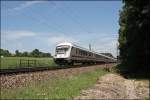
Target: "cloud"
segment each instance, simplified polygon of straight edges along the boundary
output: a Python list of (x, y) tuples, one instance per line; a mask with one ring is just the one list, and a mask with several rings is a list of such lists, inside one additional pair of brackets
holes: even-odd
[(73, 34), (69, 36), (65, 35), (53, 36), (51, 36), (47, 38), (42, 39), (47, 41), (44, 43), (46, 43), (51, 47), (57, 46), (55, 45), (62, 42), (71, 42), (80, 46), (88, 49), (89, 42), (92, 46), (92, 50), (93, 50), (100, 53), (111, 53), (115, 56), (116, 56), (117, 44), (117, 35), (102, 34), (98, 34), (94, 33), (96, 34), (87, 34), (89, 35), (81, 34), (75, 35)]
[(41, 1), (27, 1), (24, 3), (14, 8), (13, 9), (13, 10), (17, 10), (18, 11), (32, 6), (33, 5), (43, 2), (45, 0)]
[[(1, 32), (3, 47), (7, 47), (7, 45), (12, 48), (16, 48), (20, 50), (21, 48), (21, 50), (31, 49), (35, 47), (39, 49), (41, 49), (49, 51), (54, 54), (54, 49), (57, 44), (63, 42), (71, 42), (80, 46), (88, 49), (89, 42), (91, 45), (93, 50), (97, 52), (102, 53), (106, 52), (111, 53), (115, 56), (116, 56), (117, 50), (117, 35), (103, 34), (98, 33), (90, 34), (70, 34), (72, 35), (53, 33), (47, 33), (41, 32), (43, 33), (38, 33), (30, 31), (12, 31), (8, 30), (10, 31), (2, 31), (2, 34)], [(35, 46), (27, 45), (31, 42), (28, 41), (33, 41), (33, 40), (35, 41), (31, 44)], [(21, 44), (16, 44), (18, 43), (18, 39)], [(10, 45), (11, 43), (11, 47)]]
[(107, 33), (97, 33), (89, 34), (83, 33), (85, 34), (79, 34), (74, 37), (77, 39), (78, 39), (78, 44), (83, 47), (88, 48), (88, 45), (91, 44), (92, 48), (92, 50), (100, 53), (106, 52), (111, 53), (115, 56), (116, 56), (117, 48), (117, 43), (118, 43), (117, 39), (118, 35), (117, 34), (109, 33), (105, 34)]
[(19, 39), (27, 37), (32, 37), (38, 34), (33, 32), (27, 31), (4, 31), (0, 34), (2, 35), (2, 39), (6, 40), (4, 39), (8, 40), (12, 40)]
[(57, 44), (63, 42), (75, 42), (77, 41), (72, 38), (67, 36), (51, 36), (53, 37), (48, 37), (47, 40), (48, 43), (56, 45)]
[(37, 37), (38, 43), (39, 41), (41, 45), (42, 43), (43, 48), (40, 49), (43, 49), (48, 50), (49, 52), (49, 49), (53, 56), (55, 53), (55, 46), (60, 43), (65, 42), (69, 42), (73, 43), (78, 41), (76, 40), (72, 37), (65, 35), (57, 35), (59, 34), (55, 35), (54, 36), (54, 32), (53, 35), (49, 33), (49, 34), (50, 35), (46, 36)]
[(103, 38), (102, 42), (101, 40), (96, 41), (94, 46), (94, 50), (98, 52), (105, 53), (112, 53), (114, 57), (115, 56), (116, 58), (117, 53), (116, 55), (117, 51), (117, 42), (118, 44), (117, 38), (110, 37), (108, 38)]

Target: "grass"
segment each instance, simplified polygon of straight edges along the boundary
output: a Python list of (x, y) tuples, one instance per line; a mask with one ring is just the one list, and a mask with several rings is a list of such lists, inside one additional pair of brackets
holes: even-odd
[(109, 73), (103, 70), (98, 70), (96, 71), (89, 72), (87, 73), (83, 73), (75, 76), (68, 76), (64, 78), (50, 78), (49, 80), (45, 80), (40, 82), (33, 82), (27, 87), (18, 88), (12, 89), (1, 89), (1, 99), (71, 99), (76, 96), (79, 95), (82, 89), (85, 89), (91, 86), (96, 83), (97, 79), (101, 76), (107, 73)]
[(150, 96), (145, 99), (146, 100), (150, 100)]
[(26, 57), (3, 57), (5, 58), (1, 58), (1, 64), (0, 69), (17, 68), (16, 67), (27, 67), (28, 66), (27, 61), (23, 63), (26, 63), (23, 65), (22, 63), (22, 66), (20, 66), (20, 59), (25, 60), (36, 60), (36, 66), (34, 64), (30, 64), (31, 67), (45, 67), (55, 66), (56, 65), (53, 60), (52, 58), (40, 58)]

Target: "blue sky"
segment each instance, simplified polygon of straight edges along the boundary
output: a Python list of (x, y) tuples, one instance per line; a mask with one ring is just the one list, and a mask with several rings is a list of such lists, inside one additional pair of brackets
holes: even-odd
[(109, 52), (116, 56), (116, 52), (119, 26), (118, 22), (119, 18), (119, 10), (121, 10), (122, 5), (122, 1), (2, 1), (1, 4), (1, 48), (7, 49), (13, 53), (17, 48), (19, 51), (31, 51), (37, 47), (40, 51), (47, 52), (54, 54), (55, 49), (55, 45), (62, 42), (72, 42), (88, 49), (89, 42), (91, 44), (94, 51), (101, 52)]

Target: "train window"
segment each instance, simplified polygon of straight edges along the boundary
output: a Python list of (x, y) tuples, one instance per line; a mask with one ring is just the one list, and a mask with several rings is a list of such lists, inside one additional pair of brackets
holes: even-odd
[(88, 53), (88, 56), (90, 56), (90, 53)]
[(84, 50), (83, 53), (84, 57), (86, 54), (86, 52)]
[(84, 55), (84, 51), (81, 51), (81, 55)]
[(79, 50), (79, 55), (81, 55), (81, 50)]
[(83, 55), (85, 55), (85, 51), (82, 50), (81, 53), (81, 55), (85, 56)]
[(85, 52), (86, 54), (87, 57), (87, 52)]
[(56, 53), (58, 54), (62, 54), (66, 53), (66, 51), (71, 47), (67, 45), (63, 45), (61, 46), (57, 46), (56, 49)]
[(78, 49), (76, 47), (76, 54), (78, 54)]
[(86, 50), (84, 53), (86, 57)]
[(72, 46), (71, 51), (73, 51), (74, 47), (73, 48)]
[(91, 52), (90, 54), (89, 52), (89, 56), (92, 56)]

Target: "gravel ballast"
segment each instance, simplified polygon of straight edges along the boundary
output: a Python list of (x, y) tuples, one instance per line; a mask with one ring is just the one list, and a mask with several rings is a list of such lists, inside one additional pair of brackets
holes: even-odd
[(57, 77), (55, 78), (60, 77), (65, 77), (71, 75), (77, 75), (81, 73), (84, 73), (96, 70), (97, 69), (101, 69), (107, 67), (112, 67), (116, 65), (114, 64), (105, 64), (101, 65), (94, 65), (85, 67), (73, 68), (64, 69), (54, 70), (43, 71), (39, 72), (23, 73), (11, 75), (1, 75), (0, 78), (0, 83), (1, 81), (0, 87), (3, 88), (8, 89), (6, 88), (11, 88), (22, 87), (28, 85), (32, 82), (40, 81), (50, 79), (48, 78)]

